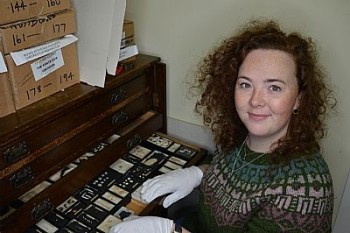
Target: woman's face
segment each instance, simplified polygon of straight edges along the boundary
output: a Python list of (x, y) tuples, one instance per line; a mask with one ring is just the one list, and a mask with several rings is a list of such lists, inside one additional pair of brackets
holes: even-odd
[(297, 109), (299, 105), (298, 85), (296, 75), (296, 66), (292, 56), (285, 52), (279, 50), (265, 49), (258, 49), (250, 52), (245, 59), (240, 67), (235, 87), (235, 101), (236, 109), (240, 118), (248, 130), (250, 137), (255, 137), (267, 139), (274, 142), (286, 135), (293, 109)]

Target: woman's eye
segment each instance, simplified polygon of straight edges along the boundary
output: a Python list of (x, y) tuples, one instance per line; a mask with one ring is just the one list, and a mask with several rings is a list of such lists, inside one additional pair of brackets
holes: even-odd
[(245, 89), (250, 87), (250, 84), (246, 83), (239, 83), (239, 87), (243, 89)]
[(277, 91), (281, 91), (281, 88), (279, 86), (275, 85), (271, 85), (269, 88), (270, 90), (276, 92)]

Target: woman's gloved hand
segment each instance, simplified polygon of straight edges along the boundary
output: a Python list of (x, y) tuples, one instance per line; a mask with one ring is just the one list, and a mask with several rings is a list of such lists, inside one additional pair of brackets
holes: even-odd
[(158, 233), (170, 233), (173, 231), (174, 225), (173, 220), (168, 219), (159, 217), (147, 216), (129, 220), (125, 220), (121, 223), (118, 224), (114, 226), (110, 229), (109, 233), (143, 233), (147, 232)]
[(191, 193), (193, 189), (199, 185), (203, 176), (203, 173), (201, 169), (195, 166), (190, 166), (192, 167), (176, 170), (156, 177), (148, 180), (144, 183), (141, 192), (141, 198), (148, 203), (160, 196), (171, 193), (172, 194), (165, 198), (162, 205), (166, 208), (175, 202)]

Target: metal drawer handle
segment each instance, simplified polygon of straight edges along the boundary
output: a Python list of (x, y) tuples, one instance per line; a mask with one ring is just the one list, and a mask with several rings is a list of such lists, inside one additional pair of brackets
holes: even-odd
[(49, 211), (53, 209), (53, 206), (49, 199), (45, 199), (44, 201), (33, 208), (31, 212), (32, 216), (33, 217), (35, 221), (37, 221), (44, 217)]
[(34, 178), (34, 175), (30, 167), (27, 167), (23, 169), (15, 174), (9, 179), (12, 186), (16, 189), (20, 187), (21, 186)]
[(111, 103), (114, 104), (116, 104), (117, 103), (123, 99), (127, 96), (127, 93), (125, 89), (124, 88), (120, 88), (116, 90), (112, 93), (111, 99)]
[(25, 155), (30, 154), (30, 149), (28, 145), (25, 141), (21, 141), (23, 142), (19, 142), (18, 144), (11, 147), (5, 150), (4, 155), (4, 159), (9, 163), (15, 162)]
[(119, 112), (118, 112), (112, 116), (112, 123), (113, 125), (117, 125), (122, 123), (128, 120), (129, 118), (127, 113), (122, 111), (121, 111)]
[(127, 141), (127, 149), (130, 150), (134, 147), (141, 143), (142, 139), (140, 135), (137, 134), (135, 135)]

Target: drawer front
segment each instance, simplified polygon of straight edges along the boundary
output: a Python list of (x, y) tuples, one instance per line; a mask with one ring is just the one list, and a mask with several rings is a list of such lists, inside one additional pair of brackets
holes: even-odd
[[(0, 148), (0, 171), (3, 171), (0, 178), (6, 175), (3, 170), (7, 166), (21, 160), (20, 167), (24, 164), (28, 163), (38, 157), (42, 154), (63, 142), (64, 138), (59, 138), (61, 137), (75, 128), (85, 123), (86, 121), (112, 107), (122, 106), (133, 100), (136, 97), (148, 92), (148, 81), (146, 75), (142, 75), (127, 83), (110, 91), (106, 94), (96, 98), (95, 100), (53, 121), (48, 124), (40, 126), (35, 130), (8, 144)], [(12, 170), (4, 170), (8, 173)]]
[(131, 130), (130, 130), (119, 139), (100, 152), (100, 154), (92, 157), (70, 173), (34, 197), (22, 206), (3, 222), (3, 227), (0, 226), (0, 232), (10, 232), (14, 233), (19, 232), (23, 232), (30, 226), (36, 222), (35, 218), (36, 218), (38, 214), (45, 214), (44, 212), (56, 207), (82, 187), (102, 172), (111, 164), (123, 155), (128, 152), (128, 146), (134, 137), (139, 137), (143, 140), (153, 132), (159, 130), (163, 124), (163, 120), (162, 115), (155, 113), (149, 118), (138, 118), (138, 124)]
[(53, 174), (65, 165), (69, 163), (80, 155), (105, 135), (110, 132), (125, 126), (138, 117), (149, 110), (151, 102), (149, 95), (144, 95), (124, 107), (114, 112), (107, 114), (103, 119), (94, 119), (98, 122), (91, 121), (85, 123), (88, 125), (93, 125), (81, 132), (71, 132), (74, 136), (74, 137), (51, 150), (37, 159), (6, 177), (0, 180), (0, 196), (6, 200), (11, 200), (18, 196), (18, 193), (23, 193), (44, 180), (51, 174)]

